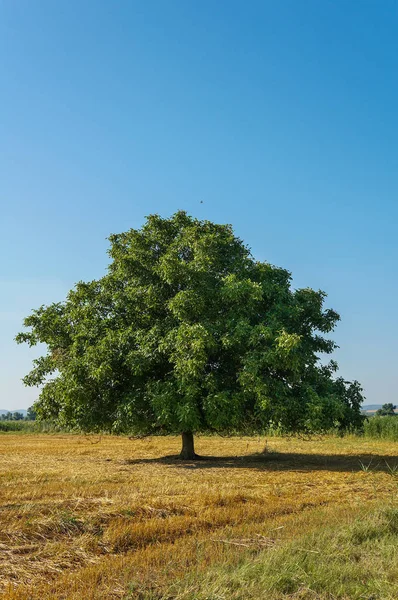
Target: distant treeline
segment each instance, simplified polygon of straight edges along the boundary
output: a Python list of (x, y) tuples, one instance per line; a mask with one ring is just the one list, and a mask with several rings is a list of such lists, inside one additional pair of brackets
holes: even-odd
[(36, 421), (36, 413), (32, 407), (28, 408), (26, 416), (22, 413), (17, 411), (4, 413), (0, 415), (0, 421), (8, 421), (6, 422), (15, 421)]
[[(15, 416), (11, 418), (7, 415), (1, 415), (0, 422), (0, 432), (43, 433), (79, 433), (79, 431), (64, 428), (52, 421), (37, 421), (28, 416), (14, 417), (22, 413), (11, 413)], [(379, 415), (364, 419), (363, 428), (348, 433), (375, 439), (382, 439), (394, 441), (398, 441), (398, 416), (381, 416), (379, 412)], [(283, 437), (286, 433), (274, 428), (261, 432), (265, 437)], [(243, 432), (235, 432), (235, 435), (255, 435), (255, 432), (245, 431)], [(341, 433), (333, 430), (325, 433), (331, 435), (341, 435)], [(209, 436), (213, 432), (208, 432)]]

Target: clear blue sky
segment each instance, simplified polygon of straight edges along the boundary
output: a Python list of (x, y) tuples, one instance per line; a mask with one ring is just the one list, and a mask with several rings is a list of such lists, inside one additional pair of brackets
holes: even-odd
[(14, 343), (13, 338), (31, 308), (62, 299), (76, 281), (101, 277), (107, 264), (107, 235), (143, 225), (144, 216), (155, 211), (165, 216), (183, 208), (196, 217), (232, 223), (238, 235), (250, 245), (256, 257), (292, 270), (295, 287), (310, 286), (328, 292), (328, 304), (343, 316), (334, 336), (341, 348), (336, 354), (343, 376), (363, 382), (368, 403), (397, 402), (398, 377), (397, 360), (398, 158), (398, 4), (394, 1), (340, 0), (180, 1), (21, 0), (0, 1), (0, 196), (1, 200), (0, 341), (0, 408), (13, 409), (28, 407), (38, 392), (25, 389), (20, 381), (35, 353)]

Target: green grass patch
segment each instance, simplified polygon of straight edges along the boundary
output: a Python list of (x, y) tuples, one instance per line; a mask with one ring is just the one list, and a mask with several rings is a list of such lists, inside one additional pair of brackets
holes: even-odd
[(364, 422), (364, 433), (365, 437), (398, 441), (398, 416), (374, 416)]
[(54, 433), (63, 432), (62, 428), (52, 422), (44, 421), (30, 421), (20, 420), (18, 421), (0, 421), (0, 434), (9, 432), (14, 433)]
[(34, 431), (36, 425), (34, 421), (28, 421), (21, 420), (17, 421), (0, 421), (0, 432), (21, 432), (21, 431), (30, 433)]
[(245, 600), (277, 600), (286, 598), (297, 600), (396, 600), (398, 596), (398, 509), (390, 507), (364, 515), (350, 523), (336, 527), (331, 524), (289, 541), (283, 541), (253, 557), (244, 556), (239, 566), (226, 565), (212, 569), (199, 580), (194, 573), (167, 589), (141, 593), (142, 600)]

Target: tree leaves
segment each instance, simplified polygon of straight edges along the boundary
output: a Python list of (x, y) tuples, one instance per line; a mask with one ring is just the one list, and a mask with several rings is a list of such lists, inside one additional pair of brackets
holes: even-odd
[(334, 342), (322, 336), (333, 330), (339, 316), (334, 310), (324, 308), (325, 293), (309, 289), (292, 290), (290, 272), (263, 262), (255, 261), (247, 247), (234, 234), (231, 226), (196, 220), (181, 211), (167, 219), (152, 214), (141, 229), (109, 236), (111, 264), (107, 273), (97, 281), (78, 283), (63, 302), (34, 310), (24, 321), (27, 330), (17, 335), (17, 343), (45, 343), (48, 353), (34, 362), (33, 370), (24, 378), (26, 385), (43, 385), (36, 407), (39, 417), (51, 416), (86, 430), (187, 431), (214, 429), (219, 431), (238, 430), (248, 426), (261, 429), (272, 423), (286, 430), (316, 430), (360, 424), (361, 389), (357, 381), (352, 384), (333, 378), (336, 364), (319, 365), (319, 353), (330, 354), (335, 347)]

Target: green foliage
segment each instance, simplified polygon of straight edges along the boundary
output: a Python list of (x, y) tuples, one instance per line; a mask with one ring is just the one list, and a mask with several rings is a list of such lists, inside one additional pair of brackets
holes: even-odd
[(0, 421), (11, 421), (13, 420), (13, 416), (11, 412), (7, 412), (9, 413), (4, 413), (0, 415)]
[(325, 293), (309, 289), (292, 290), (290, 272), (253, 258), (248, 249), (234, 234), (231, 226), (193, 219), (183, 212), (178, 212), (168, 220), (152, 214), (141, 229), (110, 236), (110, 264), (107, 274), (97, 281), (78, 283), (63, 302), (40, 307), (24, 320), (27, 330), (17, 335), (17, 341), (35, 345), (41, 342), (47, 346), (47, 354), (35, 360), (33, 370), (23, 379), (27, 386), (43, 386), (35, 409), (40, 418), (56, 418), (60, 422), (89, 431), (173, 432), (210, 430), (227, 431), (248, 427), (258, 431), (270, 426), (286, 431), (316, 431), (360, 426), (361, 388), (357, 382), (350, 383), (334, 376), (337, 366), (335, 362), (320, 366), (319, 353), (331, 354), (335, 347), (334, 342), (322, 336), (331, 332), (339, 318), (335, 311), (324, 308)]
[(366, 437), (374, 438), (379, 439), (385, 439), (394, 441), (398, 441), (398, 418), (395, 416), (388, 416), (384, 417), (374, 416), (365, 421), (364, 426), (364, 433)]
[(27, 411), (26, 420), (31, 421), (37, 420), (36, 419), (36, 412), (33, 407), (29, 407)]
[(385, 403), (381, 408), (376, 411), (376, 416), (395, 416), (396, 414), (395, 412), (396, 406), (391, 403)]
[(22, 413), (18, 412), (8, 412), (0, 415), (0, 420), (3, 421), (19, 421), (24, 419), (24, 417)]
[(66, 433), (70, 431), (66, 428), (62, 428), (56, 423), (49, 421), (41, 420), (41, 422), (29, 420), (13, 420), (9, 421), (5, 420), (0, 420), (0, 433), (12, 432), (13, 433), (29, 433), (27, 434), (36, 433), (55, 433), (62, 432)]
[(0, 432), (13, 432), (25, 430), (25, 428), (26, 422), (22, 421), (18, 421), (1, 419), (0, 422)]

